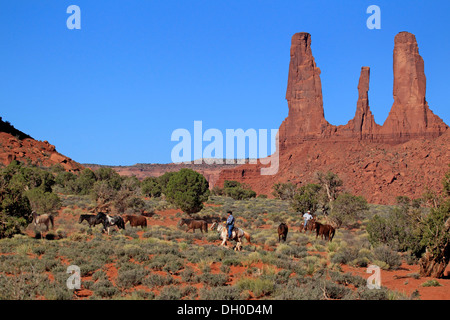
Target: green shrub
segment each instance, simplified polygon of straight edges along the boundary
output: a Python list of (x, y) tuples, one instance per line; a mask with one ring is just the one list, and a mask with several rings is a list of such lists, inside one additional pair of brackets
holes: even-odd
[(373, 255), (376, 260), (384, 262), (388, 265), (389, 265), (390, 269), (396, 270), (400, 266), (402, 262), (401, 260), (401, 256), (395, 251), (386, 246), (383, 245), (378, 247), (373, 250)]
[(226, 287), (222, 287), (202, 288), (200, 290), (199, 299), (202, 300), (239, 300), (240, 298), (240, 291), (238, 288), (234, 286), (230, 287), (228, 286), (224, 286)]
[(443, 286), (435, 279), (431, 279), (433, 280), (429, 280), (421, 284), (422, 287), (434, 287)]
[(209, 196), (209, 185), (206, 179), (200, 174), (190, 169), (184, 168), (170, 176), (165, 192), (167, 199), (172, 203), (188, 214), (199, 212), (203, 207), (203, 202), (206, 202)]

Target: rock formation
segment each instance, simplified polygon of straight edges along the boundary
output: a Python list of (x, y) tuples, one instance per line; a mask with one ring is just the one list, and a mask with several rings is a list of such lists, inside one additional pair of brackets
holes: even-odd
[(311, 49), (311, 36), (307, 33), (297, 33), (292, 38), (288, 83), (286, 97), (288, 104), (289, 112), (288, 117), (284, 120), (279, 129), (280, 145), (280, 150), (312, 140), (344, 141), (353, 140), (365, 140), (393, 144), (402, 143), (414, 138), (434, 138), (443, 134), (449, 127), (430, 110), (425, 98), (426, 86), (426, 78), (424, 72), (424, 62), (418, 51), (418, 46), (414, 35), (406, 32), (401, 32), (395, 37), (394, 60), (394, 104), (384, 125), (380, 126), (376, 124), (369, 107), (368, 98), (370, 67), (362, 67), (358, 88), (359, 96), (355, 116), (346, 126), (334, 126), (325, 121), (320, 76), (320, 70), (316, 65)]
[(284, 149), (284, 145), (296, 143), (321, 136), (329, 125), (324, 116), (320, 70), (316, 65), (311, 49), (311, 36), (307, 33), (297, 33), (292, 38), (292, 44), (290, 54), (291, 59), (290, 61), (288, 81), (286, 96), (289, 108), (289, 115), (281, 125), (279, 130), (280, 140), (280, 148)]
[(358, 96), (357, 107), (356, 111), (355, 116), (344, 128), (350, 132), (346, 134), (352, 138), (356, 138), (360, 140), (368, 140), (372, 141), (374, 137), (379, 129), (379, 125), (376, 124), (373, 116), (370, 109), (368, 93), (369, 89), (370, 71), (370, 67), (362, 67), (358, 87)]
[(339, 175), (350, 192), (364, 196), (371, 202), (380, 203), (393, 203), (397, 195), (420, 196), (426, 186), (439, 190), (442, 177), (450, 161), (449, 147), (450, 131), (445, 123), (431, 111), (426, 101), (426, 80), (423, 60), (419, 53), (415, 36), (406, 32), (401, 32), (395, 37), (394, 56), (394, 104), (383, 126), (376, 124), (369, 106), (369, 89), (370, 67), (362, 67), (358, 87), (358, 99), (354, 118), (345, 125), (335, 126), (325, 121), (320, 76), (320, 70), (316, 65), (311, 49), (311, 37), (307, 32), (293, 35), (290, 54), (291, 58), (286, 96), (289, 111), (288, 116), (282, 123), (279, 130), (279, 156), (280, 166), (277, 174), (265, 176), (260, 175), (261, 164), (253, 165), (248, 164), (221, 172), (216, 185), (221, 186), (225, 180), (237, 180), (248, 184), (258, 193), (271, 194), (273, 184), (279, 182), (291, 182), (301, 184), (314, 181), (314, 173), (318, 171), (332, 171)]
[(399, 143), (407, 141), (411, 139), (423, 137), (428, 138), (434, 138), (439, 136), (448, 129), (448, 126), (437, 116), (430, 110), (426, 98), (426, 79), (424, 71), (424, 61), (420, 55), (416, 39), (413, 34), (406, 32), (401, 32), (395, 36), (395, 44), (393, 60), (394, 78), (394, 86), (393, 90), (394, 102), (388, 117), (380, 131), (380, 139), (392, 143)]

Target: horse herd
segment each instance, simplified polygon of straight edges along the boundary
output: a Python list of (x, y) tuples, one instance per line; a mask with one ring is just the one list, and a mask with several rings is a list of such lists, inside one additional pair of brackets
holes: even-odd
[(98, 224), (103, 224), (103, 231), (107, 231), (108, 235), (110, 234), (110, 229), (112, 226), (116, 226), (120, 229), (125, 229), (125, 225), (128, 221), (132, 227), (143, 227), (141, 228), (147, 227), (147, 219), (143, 216), (130, 215), (126, 215), (120, 216), (121, 215), (114, 216), (110, 216), (100, 211), (97, 215), (87, 214), (82, 214), (79, 219), (79, 223), (86, 221), (88, 222), (90, 229), (93, 225), (94, 227)]
[[(147, 227), (147, 220), (145, 216), (127, 215), (122, 215), (111, 216), (102, 212), (95, 214), (81, 214), (78, 222), (81, 223), (86, 220), (90, 228), (99, 224), (103, 225), (102, 232), (106, 232), (110, 235), (110, 228), (116, 226), (120, 229), (125, 229), (125, 225), (128, 221), (132, 227)], [(215, 219), (212, 224), (210, 230), (216, 229), (222, 241), (221, 246), (226, 246), (227, 240), (235, 240), (237, 244), (234, 249), (240, 251), (242, 247), (242, 241), (244, 238), (251, 244), (251, 237), (249, 233), (239, 228), (234, 227), (231, 239), (228, 239), (227, 229), (223, 224), (219, 223), (219, 219)], [(335, 234), (335, 230), (331, 225), (319, 223), (314, 217), (307, 224), (300, 227), (300, 232), (305, 232), (310, 231), (310, 235), (315, 229), (317, 239), (319, 235), (320, 237), (331, 242)], [(182, 218), (179, 223), (180, 227), (186, 224), (187, 228), (186, 232), (192, 230), (194, 234), (197, 228), (203, 233), (203, 231), (208, 232), (208, 222), (202, 219), (186, 219)], [(39, 224), (45, 224), (48, 232), (50, 222), (54, 227), (53, 215), (38, 215), (33, 211), (33, 219), (35, 227)], [(278, 241), (286, 241), (288, 230), (287, 224), (281, 223), (278, 227)]]

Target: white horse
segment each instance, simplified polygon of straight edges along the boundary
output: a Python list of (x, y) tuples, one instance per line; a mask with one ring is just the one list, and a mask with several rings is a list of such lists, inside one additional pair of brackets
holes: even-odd
[[(251, 238), (250, 234), (246, 232), (239, 228), (234, 228), (232, 232), (232, 236), (231, 239), (235, 240), (237, 243), (235, 249), (236, 250), (241, 251), (242, 245), (242, 240), (244, 236), (250, 244), (251, 242), (250, 238)], [(210, 230), (216, 229), (219, 233), (220, 237), (222, 240), (221, 246), (225, 246), (227, 242), (228, 231), (226, 227), (222, 224), (217, 223), (219, 222), (215, 222), (211, 225)]]

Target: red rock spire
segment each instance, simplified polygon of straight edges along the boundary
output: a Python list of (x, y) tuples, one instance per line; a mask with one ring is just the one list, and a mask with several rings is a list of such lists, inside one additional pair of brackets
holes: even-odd
[(311, 35), (307, 33), (296, 33), (292, 38), (290, 53), (290, 63), (287, 89), (286, 94), (289, 110), (289, 114), (283, 123), (280, 128), (280, 144), (282, 149), (285, 144), (295, 143), (296, 140), (302, 140), (306, 139), (310, 136), (320, 135), (328, 124), (325, 119), (324, 114), (321, 83), (320, 76), (321, 71), (316, 65), (311, 49)]
[(380, 132), (382, 138), (386, 139), (390, 142), (399, 143), (418, 137), (439, 137), (448, 127), (443, 121), (430, 110), (426, 98), (426, 78), (424, 70), (424, 62), (419, 53), (419, 50), (415, 36), (407, 32), (401, 32), (395, 36), (395, 44), (393, 57), (394, 85), (393, 89), (394, 103), (388, 116)]

